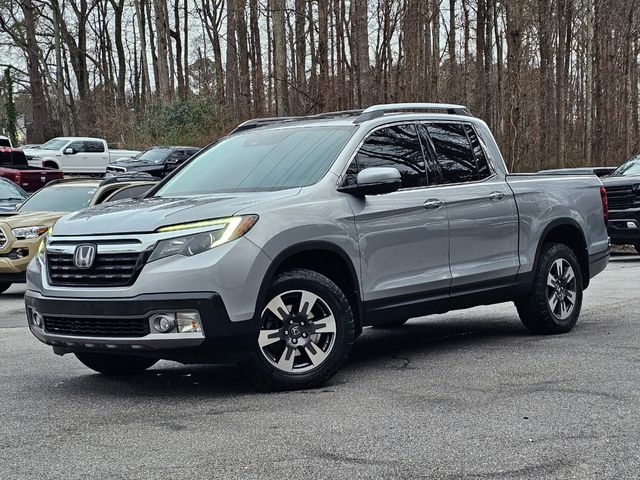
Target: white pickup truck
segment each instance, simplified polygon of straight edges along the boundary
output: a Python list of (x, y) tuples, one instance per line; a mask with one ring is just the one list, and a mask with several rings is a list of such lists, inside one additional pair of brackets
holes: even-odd
[(107, 143), (104, 139), (85, 137), (58, 137), (50, 140), (36, 149), (24, 149), (30, 166), (62, 169), (65, 173), (82, 174), (104, 174), (107, 165), (120, 159), (136, 155), (139, 151), (125, 150), (110, 150)]

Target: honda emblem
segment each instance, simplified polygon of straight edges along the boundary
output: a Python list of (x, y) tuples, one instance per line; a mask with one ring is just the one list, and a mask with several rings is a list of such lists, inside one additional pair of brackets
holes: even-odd
[(76, 247), (73, 258), (75, 266), (80, 269), (88, 269), (92, 267), (94, 263), (96, 255), (96, 246), (92, 244), (83, 244)]

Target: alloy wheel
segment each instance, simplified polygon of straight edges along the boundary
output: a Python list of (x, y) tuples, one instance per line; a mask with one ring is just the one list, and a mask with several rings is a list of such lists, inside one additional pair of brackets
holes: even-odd
[(547, 281), (547, 300), (550, 310), (555, 317), (560, 320), (565, 320), (571, 316), (575, 306), (577, 295), (577, 287), (575, 273), (572, 267), (567, 260), (561, 258), (554, 261), (548, 274)]
[(279, 371), (289, 374), (305, 373), (317, 368), (326, 361), (335, 344), (336, 330), (336, 323), (334, 315), (327, 303), (318, 295), (306, 290), (291, 290), (274, 296), (265, 307), (261, 315), (261, 327), (258, 342), (262, 355)]

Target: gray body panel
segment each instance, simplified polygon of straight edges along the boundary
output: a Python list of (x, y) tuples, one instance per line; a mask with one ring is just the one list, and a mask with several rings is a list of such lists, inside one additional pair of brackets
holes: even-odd
[[(162, 226), (244, 214), (256, 214), (260, 218), (246, 236), (191, 257), (175, 256), (145, 264), (133, 285), (126, 287), (63, 287), (50, 285), (41, 258), (33, 260), (27, 275), (28, 290), (48, 298), (130, 298), (143, 294), (214, 291), (221, 296), (232, 323), (253, 319), (261, 292), (276, 262), (289, 252), (326, 247), (341, 253), (356, 273), (357, 288), (362, 302), (377, 302), (410, 295), (445, 295), (479, 284), (488, 288), (513, 285), (519, 276), (531, 272), (543, 233), (554, 222), (570, 221), (583, 232), (589, 254), (606, 253), (608, 246), (607, 231), (603, 219), (599, 188), (601, 184), (597, 177), (575, 176), (508, 175), (499, 150), (486, 124), (472, 117), (442, 114), (405, 114), (380, 117), (361, 124), (322, 179), (313, 186), (281, 191), (244, 194), (225, 194), (118, 202), (68, 215), (59, 221), (53, 229), (53, 241), (65, 240), (72, 244), (87, 242), (137, 241), (137, 250), (151, 248), (160, 237), (154, 231)], [(447, 121), (472, 124), (495, 174), (483, 181), (456, 185), (432, 186), (361, 198), (337, 191), (349, 163), (368, 134), (377, 127), (391, 123)], [(426, 209), (424, 203), (435, 198), (444, 202), (440, 208)], [(350, 118), (333, 122), (352, 125)], [(185, 232), (173, 232), (176, 237)]]

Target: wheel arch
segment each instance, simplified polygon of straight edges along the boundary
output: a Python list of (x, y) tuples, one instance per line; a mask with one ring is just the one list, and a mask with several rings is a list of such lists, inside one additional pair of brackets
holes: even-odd
[(46, 168), (50, 168), (59, 169), (59, 165), (58, 164), (55, 160), (46, 158), (42, 160), (42, 166)]
[(361, 333), (363, 322), (363, 305), (360, 293), (359, 279), (355, 267), (348, 254), (340, 247), (333, 243), (326, 241), (307, 241), (290, 246), (281, 252), (273, 259), (264, 276), (259, 291), (255, 308), (255, 314), (258, 319), (261, 313), (260, 307), (266, 300), (267, 291), (276, 274), (292, 268), (304, 268), (315, 271), (327, 277), (337, 284), (350, 302), (354, 316), (356, 337)]
[(583, 288), (586, 289), (590, 283), (589, 260), (588, 250), (585, 236), (583, 230), (578, 222), (571, 218), (559, 218), (549, 223), (544, 229), (540, 237), (536, 251), (534, 268), (537, 267), (543, 245), (547, 243), (561, 243), (570, 247), (575, 253), (579, 261), (583, 283)]

